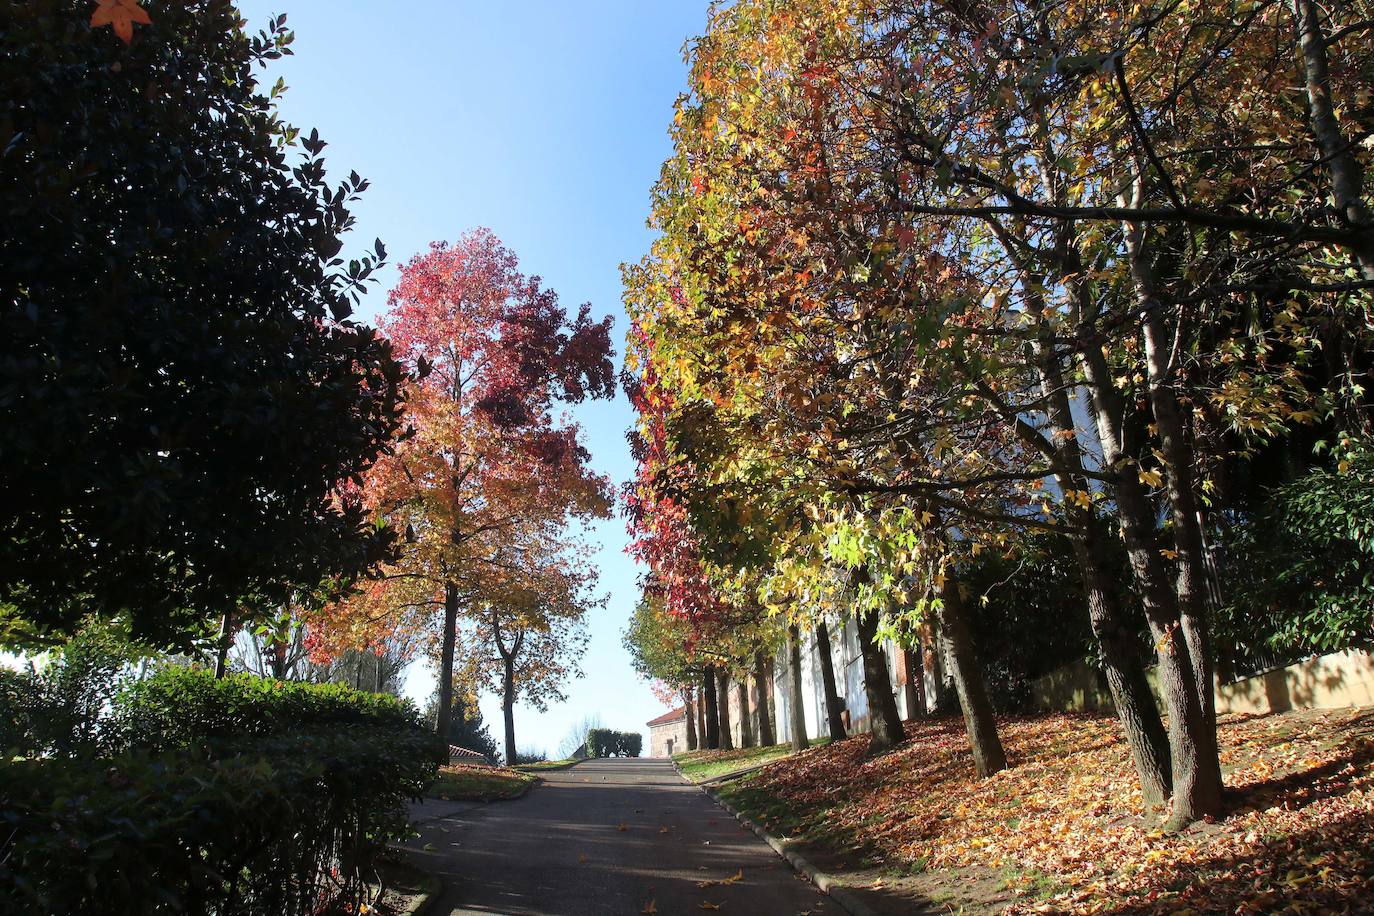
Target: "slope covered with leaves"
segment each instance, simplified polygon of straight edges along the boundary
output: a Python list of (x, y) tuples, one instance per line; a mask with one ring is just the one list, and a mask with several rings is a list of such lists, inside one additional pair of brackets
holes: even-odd
[(1374, 710), (1358, 709), (1223, 718), (1219, 736), (1227, 786), (1227, 815), (1170, 836), (1144, 815), (1125, 744), (1112, 718), (1057, 715), (1003, 720), (1000, 724), (1013, 768), (976, 782), (960, 720), (946, 719), (907, 725), (907, 741), (894, 752), (868, 760), (864, 735), (774, 763), (724, 790), (729, 800), (780, 834), (798, 839), (823, 854), (835, 870), (880, 865), (890, 874), (917, 875), (900, 881), (955, 905), (988, 901), (961, 900), (959, 888), (999, 881), (1013, 902), (1007, 912), (1181, 913), (1359, 912), (1374, 896), (1374, 853), (1369, 842), (1374, 819)]

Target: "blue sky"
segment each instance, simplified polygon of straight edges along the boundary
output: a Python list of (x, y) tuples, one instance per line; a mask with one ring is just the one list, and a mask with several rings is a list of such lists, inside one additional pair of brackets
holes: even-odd
[[(645, 223), (649, 190), (669, 149), (667, 135), (672, 103), (686, 82), (681, 46), (706, 25), (705, 0), (530, 0), (517, 4), (461, 2), (367, 2), (343, 0), (243, 0), (239, 5), (253, 30), (283, 11), (296, 34), (295, 54), (274, 65), (269, 82), (281, 74), (290, 88), (281, 106), (286, 119), (307, 131), (313, 126), (329, 144), (325, 159), (336, 177), (355, 169), (373, 184), (355, 211), (358, 222), (350, 247), (356, 250), (380, 236), (393, 262), (363, 306), (366, 319), (383, 307), (398, 264), (437, 239), (454, 239), (468, 227), (488, 226), (516, 252), (526, 273), (541, 275), (570, 308), (589, 300), (598, 314), (615, 314), (617, 349), (622, 350), (626, 324), (620, 302), (619, 263), (639, 259), (651, 241)], [(634, 566), (623, 553), (626, 538), (620, 518), (595, 530), (602, 585), (611, 602), (591, 620), (585, 678), (569, 686), (568, 702), (543, 714), (517, 707), (517, 744), (554, 750), (572, 723), (594, 712), (610, 727), (637, 729), (664, 710), (634, 673), (619, 640), (636, 595)], [(622, 396), (614, 403), (579, 407), (576, 413), (585, 430), (596, 468), (619, 483), (632, 469), (623, 434), (632, 418)], [(494, 737), (501, 742), (499, 704), (490, 696), (481, 703)], [(434, 683), (427, 672), (414, 672), (407, 692), (426, 696)]]

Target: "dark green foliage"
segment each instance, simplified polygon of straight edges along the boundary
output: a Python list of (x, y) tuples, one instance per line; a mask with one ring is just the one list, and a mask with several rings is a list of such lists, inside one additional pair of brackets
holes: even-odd
[(1221, 529), (1220, 563), (1223, 605), (1218, 615), (1217, 639), (1222, 650), (1238, 654), (1234, 661), (1242, 671), (1248, 667), (1246, 655), (1261, 647), (1283, 655), (1331, 652), (1374, 641), (1374, 449), (1366, 442), (1350, 451), (1346, 470), (1318, 468), (1288, 484), (1270, 489), (1257, 511), (1237, 516), (1236, 523)]
[[(1079, 578), (1070, 546), (1061, 540), (1046, 538), (1041, 550), (1010, 560), (990, 552), (982, 554), (981, 561), (961, 573), (971, 593), (968, 600), (975, 651), (994, 705), (1004, 712), (1028, 707), (1031, 682), (1065, 665), (1096, 654)], [(1120, 583), (1130, 583), (1122, 556)], [(1149, 645), (1142, 636), (1142, 657)]]
[(89, 621), (39, 669), (32, 666), (19, 671), (0, 670), (0, 751), (13, 756), (89, 756), (113, 749), (120, 744), (119, 730), (113, 716), (113, 704), (121, 689), (135, 677), (137, 665), (147, 651), (129, 642), (119, 625)]
[[(500, 756), (497, 744), (490, 734), (479, 706), (475, 703), (467, 703), (460, 700), (455, 702), (449, 725), (448, 744), (476, 752), (483, 755), (489, 763), (495, 763)], [(434, 723), (437, 714), (438, 694), (437, 689), (429, 702), (423, 715), (423, 720), (427, 723)]]
[(642, 735), (637, 732), (626, 733), (609, 729), (595, 728), (588, 731), (586, 741), (586, 752), (588, 757), (592, 758), (618, 756), (627, 757), (639, 757), (642, 749)]
[(152, 913), (276, 916), (317, 913), (322, 902), (359, 900), (361, 871), (386, 841), (404, 835), (403, 801), (420, 795), (436, 773), (431, 737), (420, 732), (350, 726), (261, 738), (205, 761), (188, 754), (150, 755), (141, 752), (114, 756), (96, 767), (78, 761), (36, 760), (0, 764), (0, 892), (8, 912), (123, 916)]
[(89, 611), (129, 614), (135, 635), (184, 646), (210, 616), (242, 605), (277, 606), (293, 593), (365, 571), (390, 543), (354, 500), (335, 500), (342, 482), (360, 477), (397, 429), (401, 369), (376, 331), (346, 320), (352, 303), (385, 254), (379, 242), (366, 257), (347, 263), (339, 257), (352, 203), (368, 184), (354, 173), (335, 186), (325, 181), (322, 140), (297, 136), (275, 113), (275, 92), (256, 83), (262, 62), (290, 53), (291, 34), (279, 19), (256, 38), (240, 30), (238, 12), (228, 0), (154, 0), (145, 5), (152, 19), (127, 47), (107, 28), (91, 30), (89, 0), (1, 0), (0, 10), (0, 366), (0, 607), (10, 641), (61, 638)]
[(274, 734), (285, 730), (366, 726), (396, 731), (427, 729), (411, 701), (388, 694), (362, 692), (337, 683), (313, 684), (272, 680), (247, 674), (230, 675), (217, 680), (209, 670), (175, 667), (167, 668), (126, 688), (117, 699), (117, 718), (124, 743), (133, 749), (160, 750), (190, 747), (217, 739)]
[[(205, 671), (169, 667), (114, 694), (111, 712), (84, 757), (0, 760), (0, 898), (17, 911), (51, 914), (315, 914), (329, 901), (356, 912), (364, 875), (386, 842), (404, 834), (404, 800), (419, 796), (434, 777), (444, 747), (423, 725), (411, 704), (388, 695), (362, 693), (340, 685), (288, 683), (242, 675), (216, 681)], [(9, 698), (30, 674), (0, 677), (0, 698)], [(83, 702), (110, 693), (100, 678)], [(27, 728), (22, 719), (7, 727)]]

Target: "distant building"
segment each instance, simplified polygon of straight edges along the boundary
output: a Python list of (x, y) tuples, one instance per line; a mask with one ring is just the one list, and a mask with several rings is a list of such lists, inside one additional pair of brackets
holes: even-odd
[(650, 732), (650, 757), (669, 757), (687, 750), (686, 735), (686, 710), (684, 705), (647, 722)]

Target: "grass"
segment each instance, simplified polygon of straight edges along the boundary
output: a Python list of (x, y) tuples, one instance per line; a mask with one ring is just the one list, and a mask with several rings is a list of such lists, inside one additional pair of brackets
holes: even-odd
[(1367, 839), (1374, 831), (1374, 709), (1296, 711), (1279, 715), (1224, 717), (1219, 730), (1221, 760), (1226, 771), (1227, 807), (1223, 816), (1170, 835), (1143, 809), (1128, 752), (1114, 718), (1055, 715), (1006, 717), (998, 724), (1012, 767), (986, 780), (975, 779), (961, 720), (949, 718), (909, 724), (906, 742), (890, 753), (870, 757), (862, 735), (798, 756), (774, 759), (767, 767), (720, 787), (729, 803), (789, 842), (795, 842), (842, 882), (877, 864), (882, 875), (909, 875), (891, 882), (886, 893), (901, 889), (979, 912), (1166, 913), (1363, 912), (1374, 895), (1374, 851)]
[(462, 800), (489, 801), (512, 798), (521, 794), (531, 785), (539, 781), (537, 776), (508, 768), (458, 764), (440, 767), (437, 778), (426, 793), (428, 797), (452, 801)]
[(581, 762), (581, 759), (567, 758), (569, 759), (540, 761), (533, 763), (516, 765), (514, 769), (524, 772), (555, 771), (569, 768)]
[[(699, 750), (673, 755), (673, 759), (689, 782), (696, 783), (742, 771), (786, 757), (792, 753), (791, 744), (778, 744), (769, 746), (728, 750)], [(817, 738), (810, 742), (812, 747), (829, 744), (830, 738)]]

